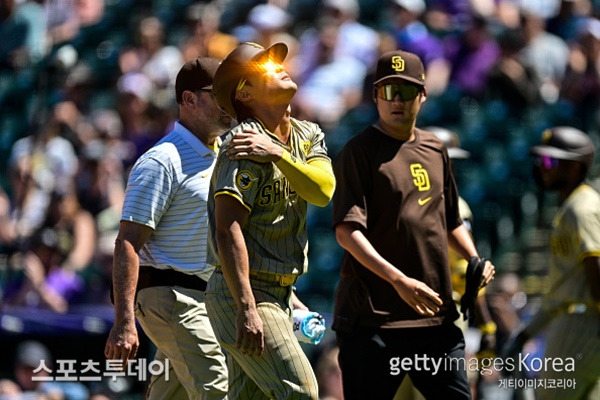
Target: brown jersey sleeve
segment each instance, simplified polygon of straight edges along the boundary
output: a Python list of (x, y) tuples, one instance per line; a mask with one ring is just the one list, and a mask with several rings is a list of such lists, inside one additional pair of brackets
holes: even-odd
[(351, 140), (340, 153), (334, 164), (334, 171), (338, 188), (335, 192), (333, 198), (333, 214), (332, 221), (333, 227), (343, 222), (353, 222), (357, 223), (365, 229), (367, 228), (367, 194), (370, 190), (371, 182), (368, 175), (369, 167), (369, 160), (364, 151), (364, 146), (360, 146), (360, 142), (356, 140)]

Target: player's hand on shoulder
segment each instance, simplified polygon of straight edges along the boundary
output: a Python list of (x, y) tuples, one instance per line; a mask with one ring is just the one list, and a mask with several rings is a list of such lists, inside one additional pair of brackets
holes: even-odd
[(404, 276), (396, 281), (394, 284), (395, 289), (404, 301), (408, 304), (418, 313), (425, 316), (433, 316), (438, 313), (443, 302), (440, 295), (423, 282), (409, 277)]
[(243, 354), (260, 356), (264, 349), (264, 338), (263, 323), (255, 307), (251, 307), (245, 310), (238, 309), (236, 320), (236, 347), (240, 349)]
[(266, 135), (260, 133), (253, 129), (247, 128), (240, 132), (235, 134), (232, 138), (227, 149), (227, 154), (231, 160), (248, 159), (259, 163), (275, 162), (279, 160), (283, 153), (283, 148), (275, 143)]
[(486, 260), (486, 261), (483, 272), (481, 277), (480, 288), (480, 289), (486, 286), (494, 279), (495, 273), (495, 267), (490, 260)]
[(139, 340), (137, 331), (134, 320), (131, 321), (115, 322), (109, 334), (105, 347), (104, 353), (107, 359), (119, 360), (119, 359), (123, 361), (123, 367), (124, 367), (128, 359), (132, 359), (136, 356), (139, 345)]

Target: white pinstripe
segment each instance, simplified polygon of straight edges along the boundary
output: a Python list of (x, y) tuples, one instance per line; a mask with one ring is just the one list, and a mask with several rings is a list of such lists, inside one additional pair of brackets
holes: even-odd
[(215, 152), (207, 148), (183, 126), (176, 122), (174, 130), (138, 159), (130, 173), (121, 219), (147, 225), (155, 230), (140, 252), (140, 264), (153, 266), (160, 269), (171, 267), (189, 273), (194, 273), (207, 280), (212, 272), (212, 266), (206, 264), (208, 221), (207, 210), (208, 188), (216, 156)]

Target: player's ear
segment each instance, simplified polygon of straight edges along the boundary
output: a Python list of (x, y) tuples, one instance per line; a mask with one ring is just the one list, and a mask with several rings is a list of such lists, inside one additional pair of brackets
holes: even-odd
[(183, 104), (184, 104), (189, 107), (194, 107), (196, 104), (198, 100), (196, 95), (193, 91), (185, 90), (182, 95)]
[(252, 97), (251, 93), (248, 91), (243, 89), (238, 91), (237, 91), (235, 95), (235, 98), (240, 101), (245, 102), (246, 102), (253, 98)]
[(377, 104), (377, 97), (378, 99), (377, 92), (377, 87), (374, 86), (372, 92), (372, 97), (373, 101)]
[(426, 101), (427, 93), (427, 91), (425, 87), (423, 87), (423, 89), (421, 93), (421, 104)]

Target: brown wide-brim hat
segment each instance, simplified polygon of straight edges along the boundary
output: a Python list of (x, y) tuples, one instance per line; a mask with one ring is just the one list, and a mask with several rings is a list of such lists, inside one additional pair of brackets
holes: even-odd
[(245, 78), (249, 75), (259, 70), (259, 66), (269, 60), (279, 64), (283, 63), (288, 53), (288, 49), (287, 45), (281, 42), (275, 43), (267, 48), (255, 43), (250, 42), (246, 42), (241, 44), (230, 53), (227, 56), (220, 64), (215, 74), (212, 90), (218, 105), (223, 110), (229, 115), (237, 119), (237, 116), (233, 104), (236, 89), (241, 79)]

